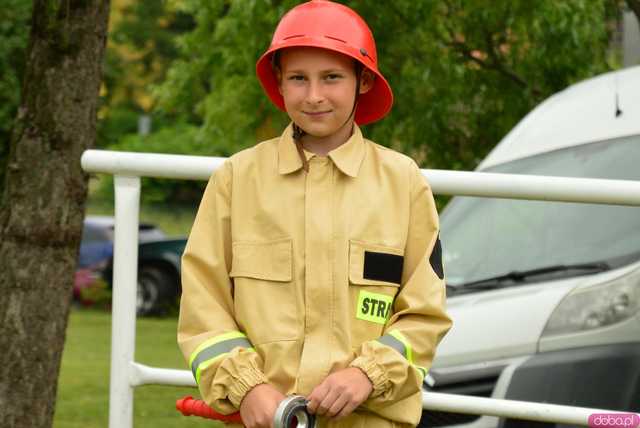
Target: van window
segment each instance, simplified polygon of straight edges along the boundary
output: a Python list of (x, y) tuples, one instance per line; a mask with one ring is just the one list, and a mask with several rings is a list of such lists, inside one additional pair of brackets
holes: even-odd
[[(447, 282), (452, 285), (459, 285), (505, 274), (514, 270), (523, 271), (562, 264), (566, 265), (604, 261), (614, 268), (640, 259), (640, 207), (515, 200), (469, 197), (454, 197), (441, 215), (441, 234)], [(640, 180), (640, 135), (576, 146), (513, 161), (483, 170), (487, 172), (574, 177)], [(576, 270), (558, 273), (554, 278), (576, 275)], [(528, 282), (549, 279), (534, 276)]]

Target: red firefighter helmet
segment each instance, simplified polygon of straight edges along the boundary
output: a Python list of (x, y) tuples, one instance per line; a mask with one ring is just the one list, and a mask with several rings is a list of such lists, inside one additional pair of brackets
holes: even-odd
[(355, 114), (355, 122), (361, 125), (377, 121), (388, 113), (393, 103), (393, 95), (390, 86), (378, 69), (375, 40), (365, 21), (353, 10), (341, 4), (325, 0), (312, 0), (295, 7), (283, 16), (276, 29), (269, 49), (261, 56), (256, 65), (256, 71), (261, 84), (270, 99), (280, 110), (285, 111), (284, 100), (278, 89), (278, 82), (272, 66), (272, 55), (278, 50), (290, 47), (317, 47), (341, 53), (358, 61), (376, 76), (373, 87), (366, 93), (360, 94)]

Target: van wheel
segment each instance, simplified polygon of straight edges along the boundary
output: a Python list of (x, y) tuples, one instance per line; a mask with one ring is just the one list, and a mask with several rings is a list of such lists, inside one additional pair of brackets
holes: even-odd
[(165, 269), (152, 266), (142, 266), (138, 273), (137, 302), (137, 313), (139, 316), (162, 315), (166, 313), (172, 297), (175, 293), (175, 287), (173, 283), (172, 274)]

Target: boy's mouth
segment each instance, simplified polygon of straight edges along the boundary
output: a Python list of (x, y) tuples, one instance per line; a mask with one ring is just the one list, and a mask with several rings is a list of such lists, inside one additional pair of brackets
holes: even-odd
[(320, 111), (314, 112), (304, 111), (303, 113), (311, 117), (319, 117), (323, 115), (325, 115), (331, 112), (331, 110), (326, 110), (328, 111)]

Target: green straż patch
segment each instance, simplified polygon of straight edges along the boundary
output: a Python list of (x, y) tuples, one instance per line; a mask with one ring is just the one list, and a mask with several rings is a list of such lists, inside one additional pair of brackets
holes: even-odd
[(362, 320), (384, 325), (388, 319), (390, 315), (393, 302), (393, 297), (382, 294), (369, 292), (364, 290), (359, 291), (357, 311), (356, 317)]

